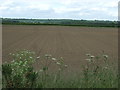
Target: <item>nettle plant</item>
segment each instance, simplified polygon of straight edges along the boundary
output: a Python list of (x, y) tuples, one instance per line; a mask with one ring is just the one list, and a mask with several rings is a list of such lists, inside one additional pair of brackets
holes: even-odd
[(9, 54), (12, 56), (13, 60), (12, 62), (8, 64), (8, 63), (3, 64), (2, 66), (3, 80), (5, 87), (10, 88), (18, 88), (33, 87), (35, 84), (35, 82), (38, 76), (38, 72), (34, 71), (33, 67), (32, 66), (32, 65), (35, 61), (35, 53), (33, 52), (31, 52), (27, 50), (22, 50), (24, 51), (18, 51), (18, 52), (14, 54)]
[[(36, 53), (26, 50), (21, 50), (23, 51), (19, 51), (13, 54), (10, 53), (11, 57), (12, 55), (13, 60), (9, 63), (4, 63), (2, 66), (3, 82), (3, 87), (8, 88), (29, 88), (38, 87), (38, 85), (42, 87), (45, 87), (46, 83), (47, 85), (48, 77), (48, 70), (50, 66), (51, 63), (53, 63), (57, 65), (58, 65), (58, 72), (56, 77), (52, 79), (55, 79), (55, 81), (59, 79), (60, 79), (60, 75), (62, 71), (66, 68), (67, 68), (67, 64), (66, 66), (63, 61), (64, 61), (62, 57), (59, 59), (53, 58), (52, 55), (48, 54), (46, 54), (42, 57), (38, 56), (37, 58), (35, 54)], [(35, 71), (33, 65), (36, 61), (37, 60), (41, 60), (39, 59), (44, 59), (45, 63), (43, 64), (44, 65), (40, 64), (42, 67), (39, 71)], [(40, 83), (41, 85), (37, 84)]]

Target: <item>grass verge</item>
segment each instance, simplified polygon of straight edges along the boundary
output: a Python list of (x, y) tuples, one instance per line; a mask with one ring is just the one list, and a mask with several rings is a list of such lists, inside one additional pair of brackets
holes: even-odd
[[(33, 63), (37, 62), (35, 61), (41, 58), (42, 57), (38, 56), (36, 57), (35, 53), (27, 50), (22, 50), (24, 51), (19, 51), (13, 54), (9, 54), (12, 56), (13, 60), (9, 63), (4, 63), (2, 66), (2, 72), (3, 78), (2, 82), (3, 88), (117, 88), (118, 86), (118, 80), (119, 78), (117, 70), (114, 66), (113, 63), (111, 64), (108, 59), (109, 59), (108, 55), (102, 54), (104, 55), (98, 56), (94, 56), (90, 54), (86, 54), (87, 56), (87, 64), (82, 67), (83, 69), (81, 74), (77, 74), (76, 72), (76, 76), (72, 76), (72, 72), (71, 75), (71, 77), (67, 78), (64, 77), (63, 72), (67, 69), (69, 65), (66, 65), (63, 58), (57, 59), (53, 57), (49, 54), (45, 54), (44, 57), (45, 63), (39, 71), (36, 71), (33, 66)], [(48, 72), (49, 67), (52, 62), (58, 66), (58, 71), (55, 72), (57, 73), (52, 74)], [(102, 62), (102, 64), (98, 63), (101, 62)]]

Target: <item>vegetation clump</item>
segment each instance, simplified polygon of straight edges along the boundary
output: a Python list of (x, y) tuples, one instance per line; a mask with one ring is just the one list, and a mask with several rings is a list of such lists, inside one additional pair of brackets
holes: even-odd
[[(100, 56), (95, 56), (90, 54), (86, 54), (87, 56), (87, 64), (83, 66), (83, 69), (81, 74), (76, 74), (76, 77), (72, 76), (68, 79), (65, 79), (63, 75), (63, 71), (67, 68), (69, 68), (69, 65), (67, 65), (64, 63), (64, 59), (62, 57), (59, 59), (52, 57), (52, 55), (48, 54), (46, 54), (44, 55), (45, 65), (38, 71), (35, 70), (33, 66), (33, 62), (34, 64), (38, 58), (39, 59), (42, 57), (38, 56), (36, 57), (34, 52), (28, 51), (29, 50), (24, 50), (22, 51), (18, 51), (18, 52), (14, 54), (9, 54), (12, 56), (13, 60), (9, 63), (4, 63), (2, 66), (3, 82), (3, 88), (117, 88), (118, 86), (118, 81), (119, 77), (113, 66), (109, 63), (109, 56), (105, 54)], [(58, 66), (58, 71), (54, 74), (52, 74), (48, 73), (48, 71), (49, 67), (52, 62)], [(98, 63), (99, 61), (103, 63), (104, 64), (100, 64)]]

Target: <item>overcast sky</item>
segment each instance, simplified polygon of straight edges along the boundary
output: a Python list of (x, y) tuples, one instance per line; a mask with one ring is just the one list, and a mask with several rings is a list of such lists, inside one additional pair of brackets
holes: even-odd
[(95, 19), (102, 20), (117, 20), (118, 18), (118, 1), (120, 0), (0, 0), (0, 16), (3, 17), (20, 18), (39, 18), (56, 19), (76, 19), (97, 20)]

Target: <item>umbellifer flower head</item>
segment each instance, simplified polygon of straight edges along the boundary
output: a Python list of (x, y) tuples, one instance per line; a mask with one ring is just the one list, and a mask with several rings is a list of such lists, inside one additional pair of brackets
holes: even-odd
[(58, 60), (56, 58), (52, 58), (53, 62), (54, 61)]
[(68, 65), (65, 65), (65, 67), (68, 67)]
[(56, 64), (61, 65), (58, 61)]
[(49, 54), (45, 54), (45, 57), (51, 57), (51, 55)]
[(92, 55), (93, 56), (89, 56), (92, 58), (96, 57)]
[(84, 60), (91, 61), (91, 59), (90, 59), (86, 59)]
[(41, 72), (43, 72), (42, 68), (40, 71)]
[(29, 58), (32, 59), (31, 55)]
[(108, 58), (108, 55), (103, 55), (104, 58)]
[(35, 58), (39, 59), (41, 57), (39, 56)]

